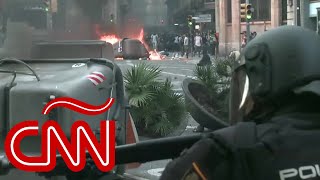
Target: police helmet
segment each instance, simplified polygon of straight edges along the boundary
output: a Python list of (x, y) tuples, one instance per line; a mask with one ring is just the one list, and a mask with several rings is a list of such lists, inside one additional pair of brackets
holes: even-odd
[(263, 33), (248, 43), (237, 62), (237, 67), (234, 68), (231, 87), (231, 118), (244, 117), (256, 110), (258, 106), (263, 106), (265, 105), (288, 100), (288, 94), (299, 94), (307, 92), (320, 96), (320, 37), (313, 31), (296, 26), (282, 26)]

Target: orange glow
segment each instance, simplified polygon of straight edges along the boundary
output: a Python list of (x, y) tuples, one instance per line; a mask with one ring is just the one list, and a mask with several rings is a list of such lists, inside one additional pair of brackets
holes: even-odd
[(119, 40), (120, 42), (120, 38), (116, 37), (116, 35), (104, 35), (100, 37), (100, 40), (105, 41), (112, 44), (112, 45), (118, 42)]
[(137, 39), (141, 41), (142, 43), (144, 40), (144, 29), (141, 29), (139, 35)]
[(149, 55), (150, 60), (163, 60), (165, 57), (161, 55), (156, 51), (158, 50), (153, 50), (155, 51), (149, 51), (150, 55), (150, 57)]

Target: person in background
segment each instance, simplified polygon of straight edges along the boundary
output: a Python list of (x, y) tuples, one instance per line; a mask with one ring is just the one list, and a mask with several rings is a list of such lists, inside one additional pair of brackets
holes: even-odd
[(230, 58), (235, 61), (238, 60), (239, 60), (240, 56), (241, 55), (239, 51), (237, 51), (234, 47), (233, 50), (230, 52), (229, 57)]
[(152, 34), (151, 36), (152, 46), (153, 44), (153, 49), (156, 50), (158, 49), (158, 46), (159, 38), (157, 34)]
[(183, 41), (184, 48), (183, 57), (185, 54), (188, 59), (189, 55), (189, 43), (190, 45), (189, 40), (187, 33), (184, 37), (184, 43)]
[(181, 57), (185, 56), (184, 55), (184, 43), (185, 35), (183, 34), (180, 39), (179, 42), (180, 40), (179, 45), (180, 43), (180, 49)]
[(180, 53), (182, 57), (183, 49), (183, 43), (184, 37), (185, 36), (181, 35), (179, 37), (179, 44), (178, 44), (179, 46), (179, 50), (178, 50)]
[(257, 31), (256, 33), (255, 31), (251, 33), (251, 40), (255, 38), (257, 35)]
[(190, 36), (190, 38), (189, 43), (190, 41), (189, 49), (191, 53), (191, 56), (194, 57), (194, 53), (195, 49), (194, 50), (195, 44), (195, 40), (194, 42), (195, 38), (194, 39), (195, 36), (193, 32)]
[(208, 44), (208, 40), (206, 35), (204, 34), (202, 34), (202, 48), (203, 54), (207, 53)]
[(217, 58), (219, 54), (219, 33), (217, 32), (214, 33), (215, 39), (216, 39), (214, 48), (215, 50), (215, 57)]
[[(203, 55), (201, 59), (197, 65), (200, 66), (204, 66), (213, 64), (212, 63), (210, 57), (208, 53), (208, 42), (207, 37), (204, 33), (202, 36), (202, 43)], [(200, 127), (197, 128), (203, 129), (202, 132), (204, 129), (204, 128), (200, 126)]]
[(197, 33), (194, 39), (195, 43), (195, 56), (198, 52), (199, 58), (201, 57), (201, 53), (202, 41), (202, 37), (198, 34), (200, 33)]
[(242, 34), (241, 47), (244, 48), (245, 48), (245, 47), (247, 43), (246, 31), (245, 30)]
[(176, 35), (174, 39), (174, 44), (175, 48), (174, 48), (177, 53), (179, 49), (179, 35)]
[(213, 32), (212, 30), (209, 35), (210, 52), (212, 56), (215, 56), (216, 52), (216, 48), (217, 40), (215, 34), (214, 30)]

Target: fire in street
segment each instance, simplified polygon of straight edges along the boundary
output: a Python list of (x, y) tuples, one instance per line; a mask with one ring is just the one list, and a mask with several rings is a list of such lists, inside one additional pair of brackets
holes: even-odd
[[(149, 60), (162, 60), (166, 57), (161, 55), (156, 51), (158, 50), (151, 50), (151, 49), (144, 40), (144, 31), (145, 30), (141, 29), (139, 35), (135, 37), (131, 38), (134, 39), (136, 39), (140, 41), (146, 48), (150, 55), (149, 58)], [(99, 32), (100, 36), (100, 40), (105, 41), (112, 44), (113, 45), (122, 40), (122, 38), (121, 38), (116, 35), (112, 34), (113, 35), (101, 34)]]
[(102, 35), (100, 38), (100, 40), (105, 41), (112, 44), (112, 45), (118, 42), (119, 40), (120, 42), (120, 38), (117, 38), (116, 35)]

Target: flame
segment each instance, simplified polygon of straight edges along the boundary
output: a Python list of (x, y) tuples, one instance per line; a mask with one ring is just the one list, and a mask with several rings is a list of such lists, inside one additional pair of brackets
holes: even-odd
[(118, 42), (119, 40), (120, 42), (120, 38), (119, 38), (115, 35), (102, 35), (100, 38), (100, 40), (105, 41), (109, 43), (114, 44)]
[(150, 57), (149, 55), (150, 60), (163, 60), (165, 57), (161, 55), (156, 51), (158, 50), (151, 50), (153, 51), (149, 51), (150, 55)]
[(142, 42), (144, 42), (144, 29), (141, 29), (139, 35), (137, 39)]
[[(136, 39), (143, 43), (144, 47), (145, 46), (149, 53), (150, 54), (149, 59), (152, 60), (162, 60), (166, 57), (162, 55), (161, 55), (156, 51), (158, 50), (151, 50), (151, 49), (144, 40), (144, 30), (145, 29), (141, 28), (139, 35), (133, 36), (132, 40), (133, 39)], [(110, 35), (102, 34), (97, 32), (97, 33), (100, 37), (100, 40), (105, 41), (109, 43), (113, 44), (113, 45), (121, 40), (117, 35)], [(123, 59), (122, 57), (121, 59)]]

